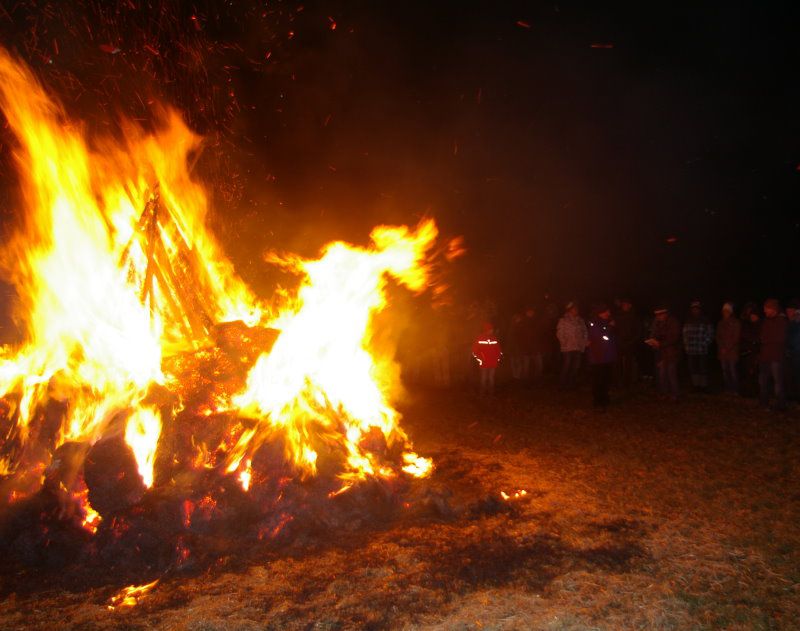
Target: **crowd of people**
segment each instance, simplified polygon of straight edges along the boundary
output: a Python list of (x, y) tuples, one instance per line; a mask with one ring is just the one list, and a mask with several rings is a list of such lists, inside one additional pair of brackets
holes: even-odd
[[(785, 410), (789, 400), (800, 400), (800, 301), (792, 300), (784, 309), (778, 299), (768, 299), (761, 305), (746, 303), (737, 316), (734, 304), (726, 302), (713, 322), (698, 299), (690, 303), (686, 317), (681, 320), (665, 305), (659, 305), (647, 317), (639, 317), (630, 299), (619, 299), (613, 305), (595, 304), (584, 319), (577, 303), (568, 301), (560, 313), (552, 303), (542, 310), (529, 307), (512, 316), (506, 326), (499, 325), (497, 314), (483, 315), (478, 335), (472, 340), (470, 355), (479, 373), (478, 388), (481, 395), (491, 396), (495, 391), (496, 374), (499, 367), (506, 366), (509, 380), (521, 384), (534, 384), (542, 381), (547, 372), (555, 373), (560, 388), (575, 389), (587, 371), (591, 379), (593, 404), (601, 410), (609, 406), (611, 388), (630, 389), (644, 378), (654, 378), (660, 394), (666, 400), (679, 401), (683, 392), (678, 368), (685, 363), (689, 386), (696, 392), (710, 392), (710, 372), (721, 375), (721, 391), (728, 396), (757, 396), (760, 404), (778, 410)], [(438, 353), (437, 382), (442, 382), (442, 364), (448, 361)]]

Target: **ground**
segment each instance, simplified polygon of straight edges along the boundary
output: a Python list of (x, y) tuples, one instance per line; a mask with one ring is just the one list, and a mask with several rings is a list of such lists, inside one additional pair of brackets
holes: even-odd
[[(14, 593), (12, 576), (3, 577), (0, 629), (71, 629), (161, 629), (193, 631), (292, 629), (795, 629), (800, 611), (800, 414), (760, 411), (751, 400), (695, 394), (676, 404), (659, 401), (647, 388), (619, 398), (605, 414), (588, 407), (589, 392), (559, 393), (546, 388), (507, 390), (488, 402), (459, 391), (410, 393), (404, 424), (420, 452), (432, 456), (438, 468), (431, 484), (440, 509), (373, 528), (333, 532), (327, 543), (295, 541), (283, 551), (257, 552), (246, 562), (221, 562), (201, 571), (170, 574), (136, 606), (108, 611), (107, 601), (122, 585), (49, 589), (24, 594)], [(508, 494), (525, 489), (525, 498), (498, 503), (494, 498), (501, 490)]]

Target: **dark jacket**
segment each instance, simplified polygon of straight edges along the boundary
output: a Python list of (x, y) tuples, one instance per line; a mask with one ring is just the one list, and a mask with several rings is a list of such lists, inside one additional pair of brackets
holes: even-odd
[(589, 321), (588, 332), (588, 337), (589, 345), (587, 351), (588, 360), (590, 364), (610, 364), (617, 360), (617, 347), (614, 327), (611, 322), (600, 318), (595, 318)]
[(524, 315), (520, 323), (520, 346), (522, 355), (534, 355), (543, 352), (543, 343), (541, 330), (543, 320), (542, 316), (536, 314), (532, 316)]
[(760, 321), (754, 322), (748, 319), (741, 319), (740, 351), (741, 356), (751, 358), (749, 361), (758, 354), (759, 342)]
[(729, 361), (739, 359), (740, 351), (740, 343), (742, 324), (739, 319), (732, 315), (720, 320), (717, 326), (716, 333), (716, 339), (718, 350), (718, 359)]
[(615, 317), (617, 340), (618, 347), (620, 354), (627, 355), (634, 353), (642, 338), (642, 327), (639, 319), (635, 312), (632, 310), (627, 312), (623, 311), (618, 312)]
[(662, 321), (654, 319), (650, 336), (659, 342), (659, 346), (656, 350), (656, 361), (678, 361), (680, 357), (682, 336), (680, 323), (674, 316), (670, 314), (667, 319)]
[(760, 344), (759, 357), (758, 355), (759, 362), (775, 362), (782, 361), (785, 357), (787, 345), (788, 321), (784, 314), (780, 314), (771, 318), (764, 318), (761, 324), (759, 339)]
[(797, 316), (793, 319), (788, 321), (787, 340), (787, 351), (790, 357), (795, 359), (800, 358), (800, 317)]

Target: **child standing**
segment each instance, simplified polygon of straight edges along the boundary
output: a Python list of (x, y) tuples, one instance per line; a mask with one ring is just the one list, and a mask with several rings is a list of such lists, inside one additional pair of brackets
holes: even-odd
[(474, 341), (472, 349), (472, 353), (478, 363), (480, 372), (480, 395), (490, 395), (494, 393), (495, 376), (496, 370), (502, 355), (502, 348), (495, 334), (491, 323), (485, 322), (482, 326), (482, 332)]

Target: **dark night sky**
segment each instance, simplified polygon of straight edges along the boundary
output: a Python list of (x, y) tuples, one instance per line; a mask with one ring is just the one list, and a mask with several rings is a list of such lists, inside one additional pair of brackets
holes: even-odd
[[(700, 3), (688, 9), (679, 4), (571, 2), (353, 2), (304, 4), (243, 2), (235, 9), (205, 1), (171, 17), (170, 30), (162, 35), (159, 58), (167, 65), (176, 34), (200, 18), (206, 41), (237, 43), (242, 50), (210, 53), (194, 102), (211, 101), (218, 79), (236, 94), (237, 110), (220, 117), (189, 117), (202, 132), (219, 140), (204, 158), (212, 186), (222, 187), (238, 174), (236, 194), (218, 197), (216, 225), (245, 276), (256, 282), (261, 272), (260, 253), (268, 246), (310, 253), (331, 238), (363, 240), (371, 225), (379, 221), (410, 222), (426, 212), (435, 216), (447, 235), (464, 234), (469, 253), (454, 269), (454, 283), (464, 297), (491, 296), (506, 304), (537, 298), (546, 290), (562, 298), (609, 299), (624, 292), (647, 302), (664, 297), (678, 305), (695, 295), (714, 300), (800, 294), (794, 260), (800, 233), (800, 141), (797, 32), (800, 25), (800, 7), (795, 3)], [(54, 65), (73, 63), (77, 76), (98, 70), (113, 62), (116, 73), (138, 54), (130, 23), (152, 32), (136, 10), (116, 13), (114, 28), (87, 43), (71, 59), (63, 44)], [(147, 88), (188, 109), (187, 90), (179, 81), (155, 81)], [(3, 21), (3, 38), (19, 51), (25, 17), (19, 11)], [(23, 55), (47, 78), (53, 64), (22, 50)], [(96, 48), (105, 36), (123, 49), (116, 58)], [(88, 108), (83, 95), (66, 105), (78, 111)], [(256, 4), (273, 7), (254, 20)], [(216, 73), (215, 68), (232, 64), (236, 70)], [(27, 3), (30, 12), (44, 3)]]

